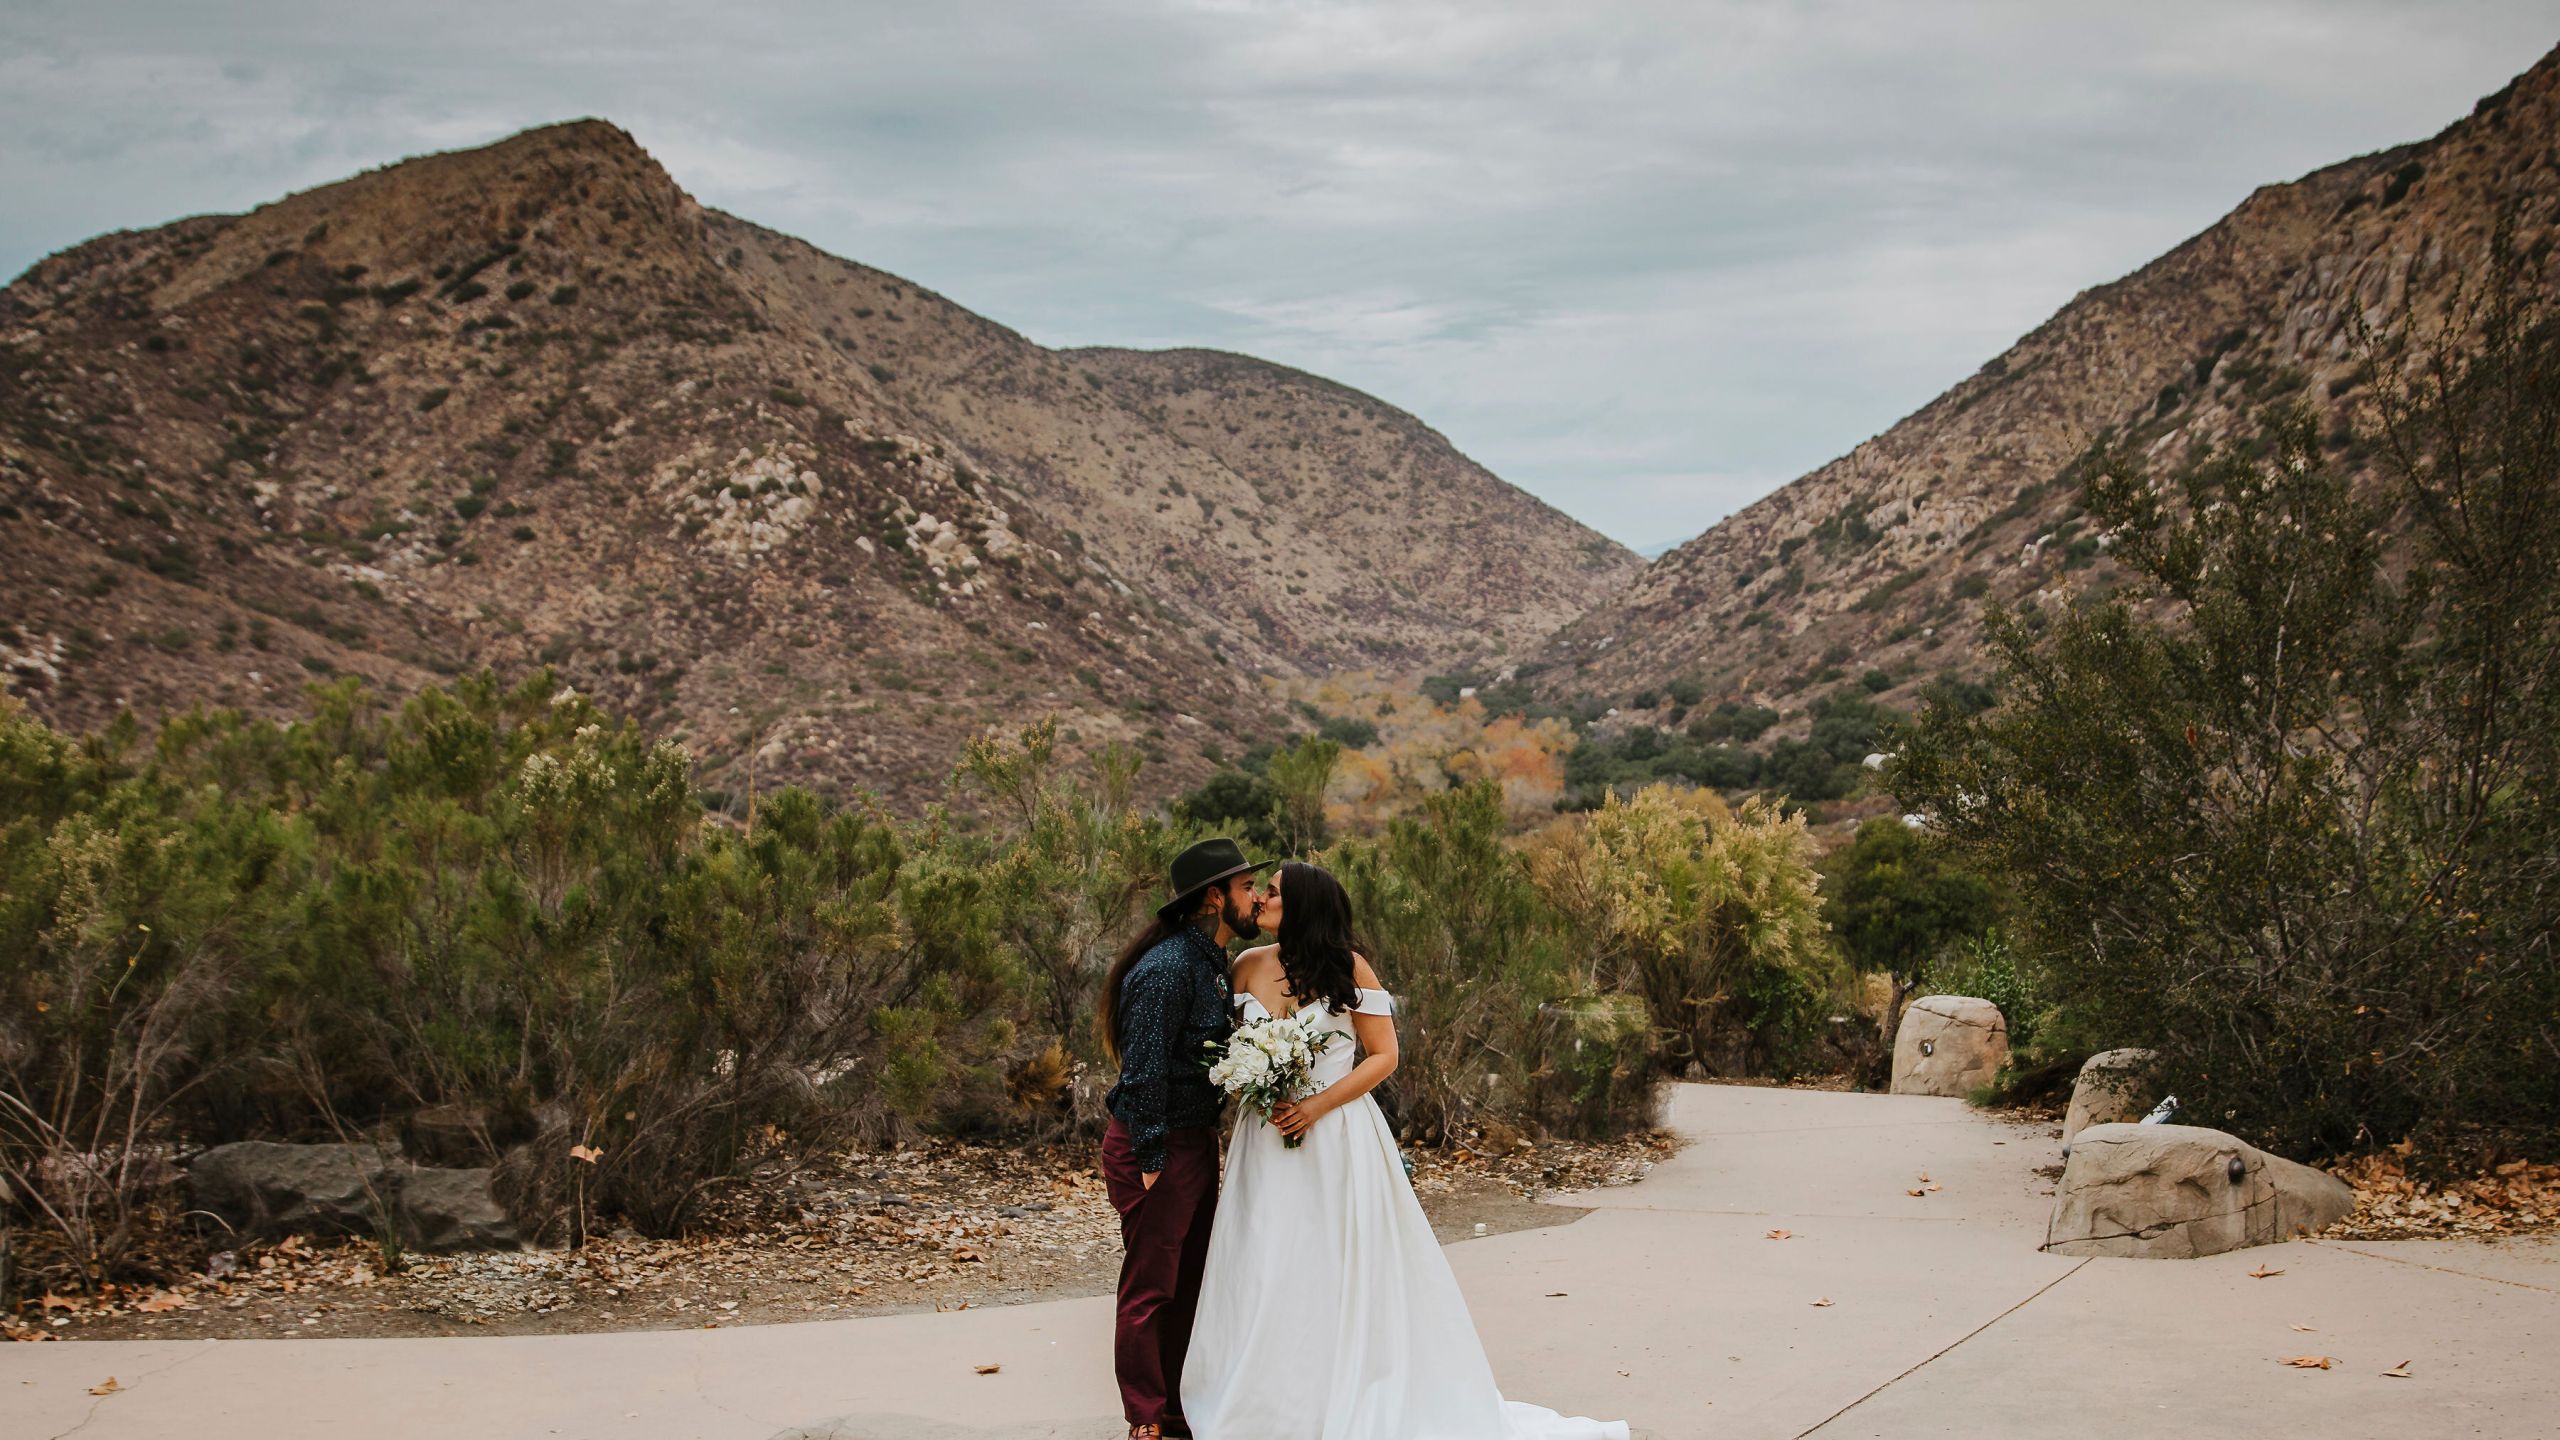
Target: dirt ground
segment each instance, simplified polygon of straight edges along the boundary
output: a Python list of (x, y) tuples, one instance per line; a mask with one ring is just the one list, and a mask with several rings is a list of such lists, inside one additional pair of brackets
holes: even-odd
[[(95, 1297), (48, 1296), (0, 1320), (0, 1333), (18, 1339), (349, 1337), (530, 1334), (748, 1324), (1002, 1304), (1102, 1293), (1113, 1287), (1120, 1256), (1117, 1222), (1089, 1151), (1025, 1151), (942, 1143), (887, 1152), (848, 1152), (777, 1183), (741, 1193), (693, 1237), (654, 1241), (620, 1229), (580, 1248), (412, 1257), (392, 1269), (372, 1242), (292, 1240), (211, 1253), (192, 1273)], [(1588, 1212), (1538, 1203), (1543, 1193), (1633, 1182), (1676, 1147), (1667, 1134), (1595, 1145), (1522, 1143), (1499, 1155), (1413, 1151), (1416, 1192), (1444, 1242), (1565, 1222)]]

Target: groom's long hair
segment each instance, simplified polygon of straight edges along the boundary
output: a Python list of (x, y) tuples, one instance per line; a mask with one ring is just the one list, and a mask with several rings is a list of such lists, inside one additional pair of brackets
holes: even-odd
[(1097, 1031), (1106, 1055), (1116, 1063), (1120, 1058), (1120, 1046), (1116, 1022), (1122, 985), (1131, 968), (1154, 946), (1177, 933), (1192, 920), (1181, 915), (1170, 919), (1158, 914), (1122, 949), (1107, 969), (1097, 1002)]
[(1350, 900), (1342, 885), (1327, 871), (1312, 865), (1290, 861), (1278, 870), (1282, 915), (1277, 937), (1279, 958), (1289, 992), (1297, 1005), (1326, 1004), (1338, 1012), (1350, 1012), (1358, 1002), (1353, 953), (1361, 946), (1353, 930)]

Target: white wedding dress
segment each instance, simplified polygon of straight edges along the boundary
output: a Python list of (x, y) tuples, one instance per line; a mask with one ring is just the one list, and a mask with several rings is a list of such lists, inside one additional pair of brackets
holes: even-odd
[[(1502, 1399), (1456, 1280), (1406, 1177), (1390, 1127), (1373, 1099), (1366, 1095), (1318, 1119), (1293, 1151), (1264, 1117), (1248, 1109), (1240, 1115), (1230, 1144), (1193, 1335), (1183, 1369), (1182, 1412), (1197, 1440), (1628, 1440), (1627, 1424), (1585, 1419)], [(1350, 1016), (1323, 1008), (1321, 1024), (1343, 1036), (1315, 1057), (1309, 1094), (1341, 1079), (1357, 1063)], [(1387, 992), (1361, 988), (1357, 1011), (1390, 1014)], [(1258, 998), (1237, 996), (1247, 1021), (1268, 1017)]]

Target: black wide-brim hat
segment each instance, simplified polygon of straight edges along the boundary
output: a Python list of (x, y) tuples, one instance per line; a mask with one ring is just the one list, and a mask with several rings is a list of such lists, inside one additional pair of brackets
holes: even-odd
[(1205, 889), (1236, 875), (1275, 866), (1281, 861), (1248, 862), (1236, 840), (1219, 836), (1196, 843), (1178, 854), (1169, 867), (1170, 898), (1157, 910), (1160, 917), (1172, 918), (1197, 901)]

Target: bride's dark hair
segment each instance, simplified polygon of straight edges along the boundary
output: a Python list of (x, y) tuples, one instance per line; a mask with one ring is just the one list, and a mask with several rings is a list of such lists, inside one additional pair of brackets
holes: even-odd
[(1325, 870), (1306, 863), (1291, 862), (1281, 866), (1277, 874), (1282, 898), (1282, 915), (1277, 937), (1278, 954), (1289, 993), (1296, 1005), (1325, 1004), (1339, 1012), (1350, 1012), (1358, 1002), (1353, 953), (1360, 945), (1353, 932), (1350, 901), (1341, 884)]

